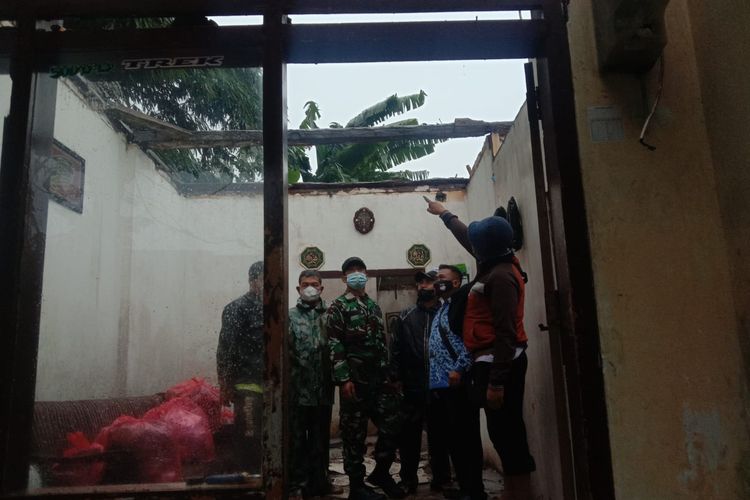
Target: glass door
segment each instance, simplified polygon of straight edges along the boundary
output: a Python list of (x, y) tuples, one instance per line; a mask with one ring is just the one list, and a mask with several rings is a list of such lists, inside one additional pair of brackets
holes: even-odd
[[(263, 76), (259, 67), (224, 67), (225, 57), (213, 53), (177, 54), (153, 49), (150, 57), (120, 57), (83, 64), (54, 64), (39, 73), (36, 105), (47, 110), (43, 117), (34, 116), (27, 226), (33, 240), (24, 257), (41, 278), (41, 294), (35, 304), (39, 319), (28, 490), (38, 492), (90, 491), (94, 487), (129, 492), (183, 488), (261, 488), (264, 413), (264, 165), (262, 132)], [(172, 20), (146, 20), (156, 28)], [(91, 28), (68, 22), (66, 30)]]

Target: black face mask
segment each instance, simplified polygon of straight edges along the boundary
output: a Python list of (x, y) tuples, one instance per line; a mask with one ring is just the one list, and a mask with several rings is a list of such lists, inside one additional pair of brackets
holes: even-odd
[(446, 280), (440, 280), (435, 282), (434, 287), (435, 290), (438, 295), (442, 296), (450, 292), (454, 287), (452, 281)]
[(436, 297), (436, 294), (434, 289), (421, 289), (419, 290), (418, 291), (418, 301), (421, 302), (428, 302), (432, 300)]

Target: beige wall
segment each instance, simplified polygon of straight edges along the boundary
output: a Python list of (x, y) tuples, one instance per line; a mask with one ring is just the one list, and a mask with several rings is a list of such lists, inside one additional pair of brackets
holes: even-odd
[[(621, 499), (748, 498), (745, 488), (748, 444), (743, 368), (729, 262), (710, 140), (706, 128), (695, 48), (705, 42), (694, 38), (685, 0), (672, 0), (667, 10), (668, 42), (663, 100), (648, 138), (658, 149), (651, 153), (637, 143), (644, 115), (639, 78), (629, 75), (602, 77), (597, 71), (590, 0), (571, 3), (569, 26), (581, 159), (600, 331), (616, 495)], [(595, 144), (588, 138), (587, 107), (613, 104), (623, 109), (625, 142)], [(648, 87), (652, 96), (656, 85), (650, 78)], [(732, 12), (718, 10), (716, 15), (733, 16)], [(736, 18), (739, 31), (747, 28)], [(742, 137), (744, 127), (733, 131)]]
[(720, 207), (729, 257), (731, 283), (733, 287), (745, 363), (746, 377), (750, 377), (750, 276), (750, 177), (750, 135), (746, 132), (750, 121), (750, 65), (746, 62), (750, 51), (750, 2), (743, 0), (715, 0), (709, 3), (701, 1), (688, 0), (692, 30), (696, 43), (697, 66), (701, 85), (701, 94), (715, 174)]

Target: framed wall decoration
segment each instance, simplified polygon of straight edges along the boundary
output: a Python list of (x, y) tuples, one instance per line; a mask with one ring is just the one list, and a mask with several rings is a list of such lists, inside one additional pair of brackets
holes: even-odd
[(65, 207), (80, 214), (83, 212), (84, 181), (85, 173), (85, 160), (79, 155), (58, 141), (53, 139), (49, 160), (49, 174), (47, 178), (46, 188), (51, 199)]
[(317, 247), (307, 247), (300, 253), (300, 262), (303, 267), (307, 269), (319, 269), (323, 266), (324, 262), (324, 254), (322, 250)]
[(413, 244), (407, 251), (407, 261), (412, 267), (419, 268), (424, 268), (431, 259), (431, 253), (429, 248), (423, 244)]

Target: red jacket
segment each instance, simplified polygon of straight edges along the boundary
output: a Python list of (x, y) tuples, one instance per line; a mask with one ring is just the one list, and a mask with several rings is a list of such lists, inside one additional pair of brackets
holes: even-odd
[[(512, 262), (495, 264), (490, 270), (482, 270), (468, 296), (463, 325), (463, 333), (464, 343), (475, 359), (484, 354), (493, 354), (493, 365), (490, 375), (490, 383), (500, 385), (506, 382), (517, 347), (524, 347), (528, 341), (523, 322), (524, 310), (525, 285), (518, 260), (514, 255)], [(466, 226), (452, 214), (447, 212), (440, 217), (460, 243), (471, 252), (471, 247), (468, 241)]]
[[(490, 353), (496, 337), (496, 327), (512, 329), (515, 344), (519, 346), (525, 345), (528, 340), (523, 323), (524, 311), (525, 284), (519, 269), (518, 259), (514, 255), (512, 264), (498, 264), (502, 269), (493, 269), (486, 278), (476, 282), (468, 297), (463, 328), (465, 345), (473, 352), (484, 350)], [(506, 318), (493, 313), (493, 311), (501, 312), (506, 315), (510, 312), (510, 317), (513, 321), (511, 326)], [(509, 295), (500, 295), (501, 290), (509, 293)]]

